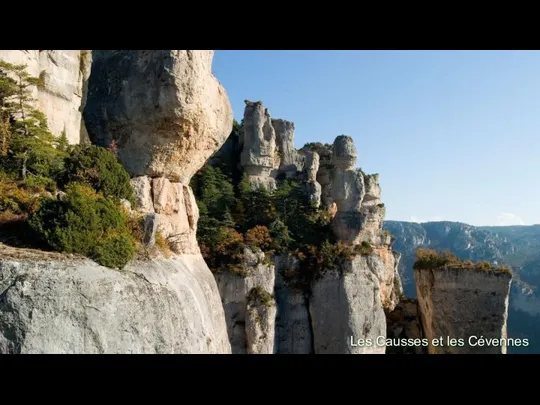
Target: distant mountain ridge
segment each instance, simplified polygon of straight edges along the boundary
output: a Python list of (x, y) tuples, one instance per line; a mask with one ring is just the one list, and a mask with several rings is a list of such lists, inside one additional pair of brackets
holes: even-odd
[(540, 353), (540, 295), (538, 291), (540, 284), (540, 225), (522, 226), (487, 226), (477, 227), (463, 223), (446, 221), (418, 223), (399, 221), (385, 221), (383, 225), (396, 239), (394, 249), (402, 254), (400, 269), (405, 294), (410, 297), (415, 297), (414, 278), (412, 267), (415, 259), (415, 253), (418, 248), (429, 248), (439, 250), (448, 250), (463, 259), (468, 259), (476, 261), (485, 260), (495, 264), (509, 264), (515, 272), (510, 298), (508, 328), (510, 337), (529, 337), (530, 347), (509, 348), (509, 353)]

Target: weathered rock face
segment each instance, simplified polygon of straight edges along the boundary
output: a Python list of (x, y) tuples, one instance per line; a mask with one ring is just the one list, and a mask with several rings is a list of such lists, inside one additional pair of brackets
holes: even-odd
[(355, 169), (357, 154), (352, 138), (343, 135), (337, 137), (333, 146), (331, 196), (332, 202), (336, 204), (336, 213), (333, 220), (333, 228), (336, 235), (339, 239), (347, 243), (357, 244), (362, 242), (366, 242), (375, 245), (386, 244), (390, 242), (382, 230), (383, 220), (385, 216), (385, 206), (381, 202), (381, 191), (378, 174), (365, 175), (361, 170)]
[(312, 329), (308, 297), (301, 291), (289, 285), (284, 279), (283, 274), (290, 272), (294, 272), (298, 270), (298, 260), (291, 256), (285, 255), (275, 257), (276, 278), (275, 293), (278, 310), (276, 321), (276, 353), (281, 354), (314, 354)]
[(292, 178), (303, 169), (303, 160), (297, 151), (294, 146), (294, 133), (295, 127), (293, 122), (280, 119), (272, 119), (271, 122), (276, 134), (276, 142), (277, 150), (280, 156), (279, 172), (284, 173), (287, 178)]
[(333, 147), (333, 156), (332, 160), (334, 167), (331, 187), (332, 199), (336, 203), (337, 211), (333, 221), (333, 228), (334, 232), (338, 238), (346, 243), (357, 244), (361, 242), (360, 237), (360, 233), (364, 224), (364, 219), (360, 211), (365, 192), (364, 179), (363, 174), (355, 169), (357, 154), (352, 138), (345, 136), (338, 136), (335, 140)]
[(360, 211), (362, 224), (359, 239), (374, 244), (384, 244), (390, 242), (383, 231), (383, 222), (386, 212), (385, 206), (381, 202), (381, 189), (379, 183), (379, 174), (371, 174), (369, 175), (364, 175), (364, 183), (365, 193), (362, 201)]
[(303, 149), (301, 153), (304, 157), (305, 164), (304, 169), (305, 180), (304, 185), (305, 192), (308, 196), (309, 200), (314, 206), (318, 207), (321, 202), (321, 195), (322, 189), (320, 184), (316, 181), (317, 175), (319, 168), (319, 156), (317, 152), (312, 151)]
[[(310, 301), (310, 310), (314, 340), (314, 349), (316, 354), (385, 354), (385, 348), (380, 339), (386, 338), (386, 321), (384, 309), (381, 300), (381, 282), (375, 272), (370, 266), (369, 259), (363, 256), (357, 256), (351, 261), (345, 264), (342, 276), (337, 272), (329, 272), (313, 285)], [(358, 344), (359, 340), (370, 341), (371, 344)]]
[(243, 148), (241, 154), (241, 164), (251, 183), (257, 186), (262, 186), (271, 189), (275, 188), (275, 180), (271, 175), (272, 171), (279, 167), (280, 163), (276, 151), (276, 135), (269, 112), (260, 101), (254, 102), (245, 100), (246, 107), (244, 113), (244, 127)]
[[(441, 268), (433, 270), (415, 270), (418, 304), (424, 333), (429, 342), (428, 351), (432, 354), (506, 354), (506, 345), (501, 344), (501, 339), (507, 339), (507, 318), (509, 294), (512, 277), (510, 273), (470, 269)], [(442, 338), (442, 345), (433, 345), (433, 339)], [(491, 343), (479, 342), (480, 338), (487, 339)], [(462, 339), (462, 345), (455, 344), (458, 339)], [(452, 345), (446, 339), (456, 339)]]
[(172, 181), (187, 185), (192, 177), (213, 153), (221, 147), (231, 132), (233, 119), (231, 105), (224, 89), (210, 72), (214, 51), (172, 50), (108, 50), (94, 52), (94, 62), (89, 82), (88, 100), (84, 115), (90, 138), (96, 144), (108, 146), (113, 139), (117, 142), (119, 159), (132, 176), (165, 177)]
[(87, 82), (91, 71), (92, 57), (91, 51), (87, 50), (0, 50), (0, 60), (15, 64), (26, 64), (29, 75), (43, 79), (42, 85), (33, 89), (33, 96), (37, 99), (39, 109), (44, 112), (47, 117), (50, 130), (57, 136), (65, 130), (68, 141), (72, 144), (78, 144), (81, 139), (81, 132), (86, 133), (82, 116), (82, 112), (85, 106), (86, 98)]
[(0, 354), (127, 354), (168, 354), (177, 353), (192, 354), (231, 353), (220, 299), (214, 278), (200, 255), (184, 255), (175, 258), (132, 263), (121, 272), (102, 267), (88, 260), (70, 260), (53, 258), (29, 259), (17, 252), (18, 259), (0, 258)]
[(196, 238), (197, 224), (199, 217), (198, 207), (191, 186), (176, 182), (172, 182), (164, 177), (158, 177), (151, 179), (145, 175), (131, 179), (137, 203), (137, 211), (145, 216), (145, 239), (152, 245), (158, 231), (167, 241), (173, 252), (180, 254), (195, 254), (200, 253)]
[[(225, 317), (216, 282), (199, 252), (195, 237), (198, 215), (198, 209), (192, 192), (188, 185), (191, 177), (222, 144), (231, 131), (232, 113), (229, 101), (223, 89), (211, 74), (212, 51), (96, 51), (90, 86), (90, 96), (85, 110), (91, 140), (105, 147), (115, 140), (119, 149), (119, 159), (131, 174), (139, 209), (145, 216), (145, 242), (149, 245), (155, 244), (157, 232), (165, 236), (176, 255), (169, 259), (155, 258), (147, 261), (130, 263), (122, 272), (107, 269), (87, 260), (69, 263), (57, 258), (42, 259), (20, 257), (19, 250), (9, 258), (0, 250), (0, 353), (230, 353)], [(259, 317), (272, 318), (254, 304)], [(250, 326), (254, 341), (262, 331)], [(253, 342), (253, 347), (260, 348), (260, 342)]]
[(225, 312), (228, 333), (230, 340), (233, 354), (274, 354), (275, 319), (277, 310), (274, 299), (269, 297), (274, 294), (275, 270), (273, 265), (264, 263), (264, 252), (255, 253), (247, 248), (244, 253), (246, 257), (245, 267), (248, 275), (244, 277), (228, 273), (219, 273), (215, 275), (218, 287)]
[(317, 172), (316, 180), (321, 186), (321, 203), (326, 207), (332, 209), (335, 204), (333, 201), (332, 196), (331, 187), (333, 175), (332, 150), (331, 148), (323, 148), (318, 151), (320, 163), (319, 164), (319, 168)]
[[(402, 293), (401, 281), (397, 270), (400, 256), (387, 247), (374, 248), (370, 255), (358, 255), (349, 262), (344, 263), (341, 274), (337, 272), (328, 272), (313, 285), (310, 306), (315, 353), (385, 354), (385, 343), (387, 326), (385, 314), (394, 310), (400, 301)], [(371, 343), (358, 344), (359, 340)]]

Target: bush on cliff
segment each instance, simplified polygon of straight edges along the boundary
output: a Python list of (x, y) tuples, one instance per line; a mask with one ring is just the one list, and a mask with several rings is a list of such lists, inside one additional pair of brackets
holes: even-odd
[(64, 164), (64, 170), (59, 178), (59, 185), (63, 187), (72, 182), (84, 183), (88, 185), (98, 192), (102, 193), (105, 197), (113, 199), (117, 201), (125, 199), (133, 205), (135, 204), (134, 193), (130, 183), (130, 176), (124, 168), (117, 160), (112, 152), (104, 148), (93, 145), (77, 145), (66, 158)]
[(504, 265), (498, 266), (493, 265), (485, 261), (475, 262), (468, 260), (461, 260), (449, 251), (441, 252), (431, 249), (418, 249), (416, 253), (416, 260), (413, 265), (413, 269), (417, 270), (430, 270), (446, 268), (463, 269), (470, 269), (500, 272), (511, 273), (511, 269), (507, 266)]
[(60, 200), (50, 199), (43, 202), (38, 210), (29, 220), (29, 225), (39, 239), (51, 248), (62, 252), (82, 254), (107, 267), (118, 268), (124, 267), (135, 255), (135, 242), (127, 229), (127, 219), (121, 209), (110, 200), (83, 184), (71, 183), (66, 190), (66, 195)]
[(331, 229), (331, 216), (326, 210), (313, 207), (302, 188), (300, 183), (292, 180), (280, 181), (276, 190), (271, 192), (264, 189), (253, 189), (245, 176), (237, 184), (219, 168), (207, 165), (199, 171), (191, 183), (199, 206), (200, 214), (197, 236), (203, 255), (212, 271), (229, 271), (235, 274), (245, 275), (243, 250), (246, 245), (252, 248), (259, 248), (266, 253), (284, 254), (293, 252), (300, 261), (300, 270), (294, 274), (289, 274), (290, 281), (307, 290), (312, 281), (321, 276), (324, 271), (339, 268), (342, 260), (349, 259), (356, 254), (370, 254), (373, 250), (369, 244), (364, 244), (354, 248), (338, 242)]
[[(102, 264), (111, 267), (122, 267), (133, 255), (134, 248), (133, 237), (139, 230), (130, 223), (126, 226), (126, 213), (118, 206), (121, 199), (135, 203), (128, 173), (116, 160), (114, 147), (109, 150), (95, 146), (70, 146), (65, 130), (57, 137), (49, 130), (46, 116), (34, 106), (39, 105), (32, 96), (32, 87), (42, 85), (42, 78), (34, 78), (27, 73), (25, 65), (16, 65), (0, 61), (0, 239), (5, 243), (41, 248), (45, 246), (60, 251), (84, 254)], [(58, 187), (67, 189), (68, 194), (60, 201), (53, 197)], [(28, 233), (29, 224), (34, 233)], [(32, 239), (31, 234), (37, 235), (37, 240)], [(88, 187), (74, 184), (85, 183)]]

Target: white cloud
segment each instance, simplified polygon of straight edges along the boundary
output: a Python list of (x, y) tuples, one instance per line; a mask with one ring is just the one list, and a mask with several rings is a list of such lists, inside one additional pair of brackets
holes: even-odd
[(518, 225), (524, 225), (525, 223), (522, 218), (521, 218), (515, 214), (502, 212), (497, 217), (497, 224), (501, 226)]
[(420, 223), (431, 222), (443, 221), (443, 218), (438, 216), (427, 218), (429, 219), (420, 219), (414, 216), (411, 216), (410, 218), (410, 222)]

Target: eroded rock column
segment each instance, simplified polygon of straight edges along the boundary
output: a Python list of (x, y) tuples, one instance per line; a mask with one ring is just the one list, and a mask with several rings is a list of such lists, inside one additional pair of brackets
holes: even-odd
[(336, 204), (337, 210), (333, 220), (333, 229), (338, 239), (346, 243), (357, 244), (361, 242), (360, 235), (364, 221), (360, 212), (362, 203), (365, 193), (364, 178), (361, 172), (355, 169), (357, 158), (357, 152), (354, 144), (352, 138), (343, 135), (336, 138), (333, 145), (333, 155), (332, 162), (334, 167), (331, 187), (333, 200)]
[(294, 133), (295, 127), (294, 122), (281, 119), (272, 119), (271, 122), (275, 130), (277, 151), (279, 154), (279, 159), (280, 161), (278, 171), (284, 174), (286, 178), (291, 178), (295, 177), (297, 173), (303, 170), (303, 160), (294, 146)]
[[(501, 339), (507, 339), (507, 318), (509, 294), (512, 276), (509, 272), (462, 268), (415, 269), (418, 304), (423, 329), (429, 344), (428, 352), (432, 354), (505, 354), (508, 350)], [(433, 344), (433, 339), (440, 339), (440, 344)]]
[(313, 151), (307, 150), (301, 150), (304, 157), (305, 166), (304, 170), (306, 179), (303, 186), (305, 191), (308, 196), (309, 200), (314, 206), (319, 207), (321, 202), (321, 185), (316, 181), (317, 173), (319, 169), (319, 157), (318, 153)]
[(251, 184), (257, 187), (261, 186), (270, 189), (275, 189), (275, 180), (271, 175), (273, 170), (279, 167), (280, 162), (276, 149), (276, 136), (269, 112), (264, 106), (261, 101), (254, 102), (245, 100), (246, 107), (244, 113), (244, 127), (243, 148), (241, 154), (241, 164), (248, 177)]

